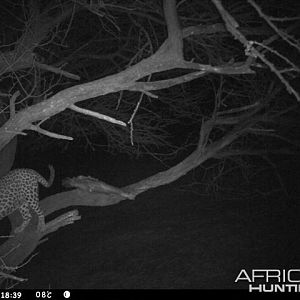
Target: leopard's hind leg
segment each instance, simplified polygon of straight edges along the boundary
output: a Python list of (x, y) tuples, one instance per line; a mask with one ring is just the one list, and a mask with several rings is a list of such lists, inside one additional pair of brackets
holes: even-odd
[(34, 211), (35, 211), (38, 216), (38, 229), (39, 231), (43, 231), (45, 227), (45, 219), (44, 214), (40, 208), (39, 203), (40, 202), (36, 202), (32, 205), (31, 206)]
[(19, 208), (19, 210), (23, 218), (23, 222), (20, 226), (15, 229), (15, 233), (19, 233), (23, 231), (29, 223), (31, 220), (32, 216), (30, 212), (30, 208), (34, 210), (34, 211), (38, 216), (38, 229), (39, 231), (43, 231), (45, 227), (45, 220), (44, 215), (40, 208), (37, 189), (35, 188), (29, 196), (27, 195), (25, 196), (26, 200), (25, 201)]
[(23, 219), (23, 223), (15, 229), (15, 233), (19, 233), (22, 232), (29, 223), (32, 217), (28, 203), (24, 202), (19, 208), (20, 213), (21, 213)]
[(36, 184), (30, 197), (27, 202), (29, 205), (34, 211), (38, 216), (38, 229), (39, 231), (43, 231), (45, 227), (45, 220), (44, 215), (41, 209), (40, 210), (38, 191), (38, 184)]

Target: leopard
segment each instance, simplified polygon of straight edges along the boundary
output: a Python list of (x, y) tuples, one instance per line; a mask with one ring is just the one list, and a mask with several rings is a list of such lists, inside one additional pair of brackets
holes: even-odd
[(49, 165), (50, 175), (48, 181), (35, 170), (25, 168), (13, 169), (0, 179), (0, 220), (18, 210), (21, 214), (23, 221), (21, 225), (15, 228), (14, 232), (15, 234), (20, 233), (28, 226), (32, 218), (30, 211), (31, 208), (38, 216), (38, 230), (43, 231), (45, 228), (45, 218), (39, 204), (39, 195), (38, 191), (39, 187), (39, 183), (47, 188), (51, 186), (54, 180), (55, 175), (55, 171), (52, 165)]

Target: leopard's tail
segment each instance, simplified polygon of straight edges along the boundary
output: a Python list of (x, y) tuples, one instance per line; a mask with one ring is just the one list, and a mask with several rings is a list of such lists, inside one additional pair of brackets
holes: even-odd
[(48, 165), (50, 171), (50, 175), (48, 181), (43, 177), (40, 175), (38, 179), (39, 182), (45, 187), (50, 187), (52, 184), (54, 180), (55, 175), (55, 171), (53, 166), (52, 165)]

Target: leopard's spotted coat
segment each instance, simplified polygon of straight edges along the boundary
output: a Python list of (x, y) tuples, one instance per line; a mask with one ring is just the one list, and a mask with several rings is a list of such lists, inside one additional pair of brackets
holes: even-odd
[(0, 220), (14, 212), (15, 210), (19, 210), (23, 218), (23, 223), (15, 229), (15, 233), (22, 232), (29, 223), (32, 217), (30, 212), (30, 208), (36, 212), (39, 218), (38, 230), (42, 230), (45, 225), (44, 216), (39, 206), (38, 185), (40, 183), (46, 187), (50, 187), (54, 179), (54, 168), (49, 164), (50, 176), (48, 181), (38, 173), (31, 169), (15, 169), (6, 174), (4, 177), (0, 178)]

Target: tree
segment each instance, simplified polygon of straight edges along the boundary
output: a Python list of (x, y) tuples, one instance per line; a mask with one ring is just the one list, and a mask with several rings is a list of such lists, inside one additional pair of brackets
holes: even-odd
[[(193, 152), (178, 164), (171, 168), (123, 188), (123, 193), (108, 193), (103, 187), (103, 183), (93, 178), (83, 176), (65, 180), (64, 184), (75, 189), (48, 197), (40, 202), (45, 215), (72, 205), (101, 206), (112, 205), (129, 198), (133, 199), (142, 192), (176, 180), (209, 159), (222, 159), (244, 155), (263, 155), (270, 152), (288, 154), (295, 153), (299, 145), (293, 138), (280, 135), (279, 123), (285, 126), (296, 126), (296, 114), (300, 97), (295, 87), (300, 68), (296, 64), (300, 48), (296, 35), (300, 18), (295, 14), (299, 5), (294, 1), (282, 8), (276, 1), (258, 4), (252, 0), (223, 2), (219, 0), (207, 1), (92, 1), (76, 0), (54, 1), (32, 0), (18, 4), (7, 1), (1, 3), (3, 12), (15, 15), (13, 29), (9, 26), (7, 18), (2, 17), (2, 43), (0, 64), (1, 84), (1, 113), (4, 123), (0, 130), (0, 148), (3, 152), (5, 164), (0, 172), (3, 176), (13, 164), (14, 151), (3, 151), (8, 148), (16, 149), (16, 135), (25, 135), (28, 130), (53, 138), (53, 142), (84, 138), (89, 145), (100, 132), (106, 135), (110, 147), (129, 153), (154, 153), (154, 149), (173, 156), (182, 148), (193, 148)], [(71, 211), (47, 223), (46, 231), (38, 232), (32, 222), (21, 234), (12, 237), (0, 247), (0, 251), (6, 275), (27, 258), (45, 235), (79, 219), (78, 211)], [(192, 130), (192, 138), (178, 146), (171, 137), (179, 130)], [(17, 212), (10, 216), (13, 230), (19, 224), (21, 215)], [(9, 159), (6, 153), (13, 153)]]

